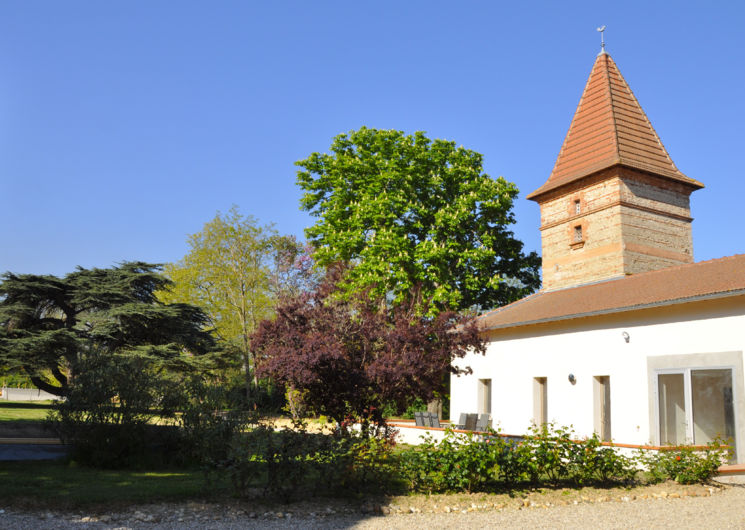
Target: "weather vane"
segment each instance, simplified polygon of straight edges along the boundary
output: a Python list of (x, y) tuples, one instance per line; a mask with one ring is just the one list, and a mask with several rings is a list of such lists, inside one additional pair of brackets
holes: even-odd
[(600, 32), (601, 36), (601, 50), (600, 54), (604, 54), (605, 52), (604, 31), (606, 30), (606, 26), (604, 25), (602, 26), (597, 28), (597, 31)]

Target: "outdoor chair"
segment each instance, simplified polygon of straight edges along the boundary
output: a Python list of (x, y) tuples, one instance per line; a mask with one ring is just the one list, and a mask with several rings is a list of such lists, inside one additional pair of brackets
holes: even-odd
[(437, 413), (430, 412), (428, 413), (429, 419), (429, 426), (435, 428), (441, 428), (441, 423), (440, 425), (439, 417)]
[(467, 430), (471, 431), (475, 430), (477, 421), (479, 416), (475, 413), (468, 413), (466, 416), (465, 426), (464, 429)]
[(480, 414), (476, 423), (475, 431), (483, 432), (487, 430), (491, 425), (491, 421), (490, 414)]
[(426, 426), (425, 424), (425, 420), (424, 413), (422, 412), (415, 412), (414, 415), (415, 421), (415, 425), (421, 427)]
[(467, 413), (460, 413), (459, 419), (457, 423), (451, 426), (455, 429), (457, 429), (462, 430), (466, 428)]

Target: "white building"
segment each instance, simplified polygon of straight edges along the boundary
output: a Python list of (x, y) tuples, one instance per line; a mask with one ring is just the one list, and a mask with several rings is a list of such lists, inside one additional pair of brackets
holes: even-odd
[(553, 171), (546, 184), (528, 196), (540, 204), (543, 251), (543, 289), (532, 296), (483, 315), (478, 322), (489, 344), (485, 355), (471, 354), (456, 364), (471, 367), (472, 375), (451, 378), (451, 421), (464, 412), (490, 413), (496, 426), (507, 434), (523, 434), (534, 423), (554, 422), (572, 426), (580, 437), (597, 432), (603, 439), (634, 446), (686, 443), (705, 444), (718, 436), (734, 440), (737, 462), (745, 462), (745, 380), (743, 365), (745, 345), (745, 254), (693, 264), (689, 195), (704, 185), (678, 171), (612, 59), (602, 51), (595, 63)]

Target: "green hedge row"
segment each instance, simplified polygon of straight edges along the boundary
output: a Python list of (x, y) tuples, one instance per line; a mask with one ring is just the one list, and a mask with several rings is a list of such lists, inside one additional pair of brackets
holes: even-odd
[(438, 443), (429, 438), (424, 443), (401, 454), (402, 470), (412, 490), (423, 492), (487, 491), (514, 486), (519, 483), (570, 484), (574, 485), (628, 483), (640, 480), (655, 482), (669, 479), (684, 483), (705, 482), (715, 475), (719, 466), (728, 459), (728, 449), (717, 441), (703, 450), (695, 450), (688, 446), (672, 448), (664, 451), (638, 451), (634, 456), (625, 456), (611, 447), (604, 446), (596, 435), (579, 441), (571, 428), (550, 425), (535, 427), (525, 436), (518, 440), (502, 437), (496, 431), (488, 435), (458, 434), (448, 431), (444, 439)]

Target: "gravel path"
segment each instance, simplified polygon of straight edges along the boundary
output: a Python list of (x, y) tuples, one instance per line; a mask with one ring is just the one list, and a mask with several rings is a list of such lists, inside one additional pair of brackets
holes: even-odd
[(588, 528), (596, 529), (663, 528), (689, 528), (704, 529), (745, 528), (745, 486), (733, 486), (711, 491), (711, 496), (672, 498), (637, 499), (583, 502), (576, 504), (549, 506), (534, 504), (521, 509), (512, 508), (484, 510), (480, 509), (433, 513), (413, 513), (382, 515), (366, 515), (361, 513), (328, 508), (318, 512), (306, 512), (299, 516), (288, 513), (250, 513), (241, 509), (196, 503), (147, 505), (131, 508), (118, 513), (89, 516), (82, 514), (28, 513), (7, 509), (0, 512), (0, 527), (17, 530), (46, 529), (181, 529), (188, 528), (211, 529), (266, 528), (340, 529), (344, 528), (367, 529), (411, 529), (424, 528), (428, 530), (459, 528)]

